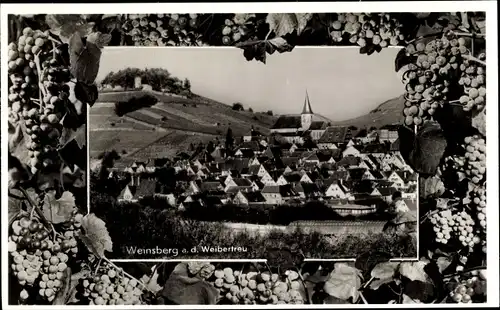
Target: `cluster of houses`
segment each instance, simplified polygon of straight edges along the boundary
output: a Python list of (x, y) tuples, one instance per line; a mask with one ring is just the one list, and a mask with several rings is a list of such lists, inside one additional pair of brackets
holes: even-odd
[[(120, 194), (118, 200), (124, 202), (136, 202), (147, 197), (164, 197), (170, 205), (182, 210), (190, 204), (201, 206), (226, 204), (247, 205), (261, 205), (302, 204), (312, 200), (324, 203), (343, 215), (357, 215), (375, 212), (379, 203), (390, 203), (394, 193), (399, 192), (406, 203), (415, 206), (417, 198), (417, 175), (405, 162), (398, 150), (397, 127), (388, 126), (356, 135), (348, 126), (331, 126), (322, 120), (315, 120), (307, 94), (301, 116), (283, 116), (278, 119), (268, 135), (252, 130), (241, 138), (241, 143), (228, 150), (220, 141), (211, 146), (191, 151), (180, 152), (173, 158), (150, 159), (146, 162), (136, 162), (123, 166), (116, 166), (109, 177), (128, 177), (130, 181)], [(158, 180), (157, 171), (164, 167), (175, 168), (176, 188), (165, 191)]]

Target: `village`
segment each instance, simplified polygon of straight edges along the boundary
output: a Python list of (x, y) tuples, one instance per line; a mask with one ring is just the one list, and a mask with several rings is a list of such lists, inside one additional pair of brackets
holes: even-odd
[[(398, 192), (411, 210), (415, 210), (417, 195), (417, 175), (405, 162), (398, 150), (398, 140), (397, 125), (389, 125), (382, 128), (367, 130), (356, 130), (350, 126), (331, 126), (328, 120), (312, 112), (307, 92), (301, 115), (284, 115), (279, 117), (267, 136), (252, 128), (244, 137), (234, 137), (234, 143), (223, 142), (216, 139), (205, 145), (199, 145), (178, 153), (174, 158), (153, 158), (124, 166), (116, 165), (110, 172), (109, 178), (126, 178), (130, 181), (121, 191), (117, 202), (139, 202), (147, 198), (163, 198), (168, 205), (181, 211), (193, 205), (199, 207), (229, 204), (252, 206), (300, 205), (310, 201), (319, 201), (333, 209), (342, 216), (351, 215), (355, 216), (373, 213), (390, 204), (394, 193)], [(173, 168), (175, 172), (175, 187), (164, 187), (158, 179), (158, 171), (166, 167)]]

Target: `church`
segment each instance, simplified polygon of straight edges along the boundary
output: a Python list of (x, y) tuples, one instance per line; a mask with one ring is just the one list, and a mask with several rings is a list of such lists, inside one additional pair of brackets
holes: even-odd
[(314, 114), (312, 109), (307, 90), (306, 89), (305, 99), (301, 115), (281, 115), (270, 129), (271, 133), (278, 134), (290, 143), (303, 143), (305, 139), (309, 137), (314, 141), (318, 141), (329, 125), (330, 120), (320, 115)]

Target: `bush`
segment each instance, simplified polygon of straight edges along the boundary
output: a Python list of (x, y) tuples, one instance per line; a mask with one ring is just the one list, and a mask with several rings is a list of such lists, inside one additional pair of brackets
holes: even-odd
[(147, 94), (140, 97), (133, 97), (125, 102), (119, 102), (115, 103), (115, 115), (122, 116), (126, 114), (140, 109), (146, 107), (150, 107), (157, 103), (158, 99), (154, 96)]
[(234, 103), (232, 107), (232, 110), (239, 111), (244, 111), (243, 105), (240, 103)]

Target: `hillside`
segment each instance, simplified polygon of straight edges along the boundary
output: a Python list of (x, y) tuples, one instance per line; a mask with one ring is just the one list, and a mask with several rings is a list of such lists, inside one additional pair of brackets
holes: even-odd
[[(231, 106), (197, 95), (192, 100), (152, 91), (124, 91), (122, 92), (100, 92), (97, 102), (89, 111), (90, 145), (90, 156), (94, 157), (106, 150), (114, 149), (122, 154), (123, 160), (142, 160), (154, 157), (171, 156), (180, 150), (186, 150), (191, 143), (203, 142), (217, 138), (224, 138), (228, 127), (232, 128), (234, 136), (240, 136), (248, 132), (252, 127), (266, 134), (276, 119), (264, 113), (255, 113), (244, 111), (234, 111)], [(156, 105), (131, 112), (120, 117), (115, 114), (114, 108), (115, 102), (126, 101), (134, 97), (139, 97), (146, 94), (156, 96), (159, 101)]]
[(401, 123), (402, 116), (402, 112), (405, 106), (405, 100), (403, 96), (401, 96), (388, 100), (384, 102), (379, 105), (374, 109), (367, 114), (363, 115), (359, 117), (343, 121), (333, 122), (333, 125), (345, 125), (349, 126), (353, 125), (359, 128), (369, 128), (373, 126), (379, 128), (385, 125), (392, 124)]

